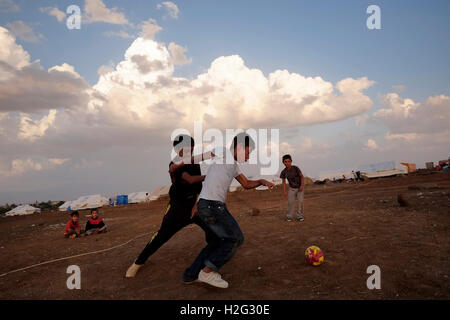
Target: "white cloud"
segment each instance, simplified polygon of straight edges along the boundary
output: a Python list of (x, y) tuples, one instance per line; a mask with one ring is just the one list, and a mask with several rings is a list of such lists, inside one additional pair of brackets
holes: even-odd
[[(20, 69), (30, 64), (30, 55), (25, 51), (21, 45), (16, 44), (15, 38), (7, 29), (0, 26), (0, 44), (1, 42), (0, 51), (0, 62), (4, 62), (14, 68)], [(5, 80), (4, 72), (0, 73), (0, 80)]]
[(11, 0), (0, 0), (0, 12), (18, 12), (20, 11), (20, 7)]
[(56, 7), (46, 7), (44, 8), (40, 8), (40, 10), (42, 13), (46, 13), (51, 16), (54, 16), (58, 21), (59, 22), (63, 22), (66, 17), (66, 14), (62, 11), (60, 10)]
[(408, 98), (402, 98), (396, 93), (391, 93), (381, 96), (381, 101), (386, 108), (381, 109), (374, 113), (374, 117), (386, 125), (392, 134), (417, 133), (433, 133), (449, 131), (450, 115), (450, 97), (443, 95), (432, 96), (422, 103), (416, 102)]
[(173, 64), (178, 65), (190, 64), (192, 61), (191, 57), (189, 60), (185, 55), (185, 51), (186, 53), (187, 49), (174, 43), (175, 42), (170, 42), (168, 48), (172, 57)]
[(27, 25), (27, 24), (20, 20), (10, 23), (8, 23), (7, 26), (13, 35), (22, 40), (26, 42), (36, 43), (40, 41), (40, 40), (45, 38), (42, 34), (35, 34), (31, 27)]
[(376, 141), (372, 139), (368, 139), (367, 143), (366, 143), (365, 147), (370, 150), (377, 150), (380, 148), (377, 145)]
[(100, 76), (108, 74), (106, 73), (114, 72), (114, 67), (110, 65), (103, 65), (97, 70), (97, 74)]
[(47, 70), (43, 69), (38, 60), (30, 64), (30, 56), (22, 47), (17, 45), (14, 38), (8, 30), (0, 27), (0, 42), (2, 45), (0, 48), (0, 112), (4, 112), (8, 111), (31, 113), (51, 110), (49, 109), (72, 108), (87, 103), (89, 86), (71, 66), (64, 62), (61, 66), (56, 66), (52, 67)]
[(104, 32), (104, 36), (105, 35), (108, 37), (119, 37), (125, 39), (135, 38), (134, 37), (134, 36), (130, 34), (123, 30), (121, 30), (117, 32), (111, 31)]
[(155, 35), (162, 30), (162, 26), (161, 28), (157, 23), (155, 19), (150, 19), (146, 21), (144, 21), (141, 25), (141, 30), (140, 37), (144, 38), (145, 39), (154, 39)]
[(85, 0), (85, 5), (84, 10), (85, 14), (83, 17), (82, 23), (87, 23), (102, 22), (106, 23), (124, 25), (129, 24), (128, 20), (123, 13), (119, 12), (118, 8), (115, 7), (111, 8), (107, 8), (105, 4), (100, 0)]
[(26, 114), (22, 114), (20, 120), (20, 127), (18, 137), (19, 139), (33, 141), (45, 135), (47, 130), (54, 122), (56, 117), (57, 111), (51, 109), (48, 115), (39, 120), (33, 120)]
[(157, 8), (160, 9), (164, 6), (168, 11), (169, 16), (175, 19), (177, 19), (180, 11), (178, 7), (175, 3), (169, 1), (163, 2), (161, 3), (163, 4), (159, 4), (158, 3)]
[[(174, 77), (174, 65), (185, 60), (185, 49), (174, 44), (166, 46), (149, 38), (139, 37), (130, 45), (119, 63), (99, 69), (99, 81), (91, 88), (71, 65), (64, 64), (44, 70), (37, 62), (29, 63), (29, 58), (18, 62), (28, 62), (22, 69), (8, 65), (14, 77), (0, 85), (0, 105), (15, 107), (0, 112), (22, 111), (17, 117), (12, 112), (6, 128), (0, 140), (0, 148), (7, 148), (9, 155), (0, 155), (0, 162), (9, 164), (16, 159), (24, 168), (51, 168), (51, 160), (30, 162), (26, 159), (70, 159), (69, 164), (76, 170), (89, 170), (89, 163), (102, 169), (129, 156), (128, 148), (133, 148), (133, 154), (141, 154), (151, 148), (153, 156), (155, 148), (167, 147), (170, 134), (175, 128), (185, 128), (191, 131), (194, 120), (202, 120), (205, 128), (259, 128), (264, 127), (295, 128), (301, 125), (340, 120), (366, 111), (372, 107), (372, 101), (362, 92), (373, 83), (366, 78), (355, 79), (347, 78), (334, 84), (319, 77), (308, 77), (285, 70), (276, 70), (266, 76), (261, 70), (247, 67), (239, 55), (217, 57), (203, 72), (192, 78)], [(287, 142), (281, 144), (279, 149), (291, 152), (297, 150), (298, 158), (302, 160), (324, 159), (330, 155), (331, 148), (328, 144), (306, 137), (293, 147)], [(12, 41), (8, 48), (27, 54)], [(176, 49), (184, 55), (176, 58)], [(34, 169), (18, 170), (14, 172), (27, 172)], [(23, 94), (14, 93), (17, 86)], [(6, 59), (11, 59), (10, 54), (5, 52)], [(7, 32), (5, 39), (12, 38)], [(90, 159), (83, 160), (88, 154)]]
[(70, 160), (70, 159), (51, 158), (39, 161), (36, 161), (30, 158), (26, 158), (24, 159), (15, 159), (11, 162), (9, 170), (1, 169), (0, 174), (1, 174), (7, 177), (19, 176), (23, 175), (28, 172), (33, 171), (39, 171), (52, 169), (56, 167), (56, 166), (60, 166)]

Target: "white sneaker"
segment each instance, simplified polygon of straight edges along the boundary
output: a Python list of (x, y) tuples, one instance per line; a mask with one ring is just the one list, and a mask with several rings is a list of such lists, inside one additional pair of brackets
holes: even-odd
[(134, 263), (133, 263), (128, 269), (126, 273), (126, 278), (130, 278), (135, 277), (136, 274), (142, 265), (138, 265)]
[(208, 273), (207, 273), (202, 270), (201, 270), (198, 277), (198, 281), (206, 283), (216, 287), (223, 288), (228, 288), (228, 282), (222, 279), (220, 274), (216, 272), (212, 271)]

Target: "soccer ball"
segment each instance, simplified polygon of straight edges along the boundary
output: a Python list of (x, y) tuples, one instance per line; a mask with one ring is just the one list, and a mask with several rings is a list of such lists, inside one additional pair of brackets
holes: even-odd
[(311, 246), (306, 249), (305, 254), (307, 260), (311, 265), (316, 266), (317, 266), (323, 263), (324, 259), (324, 255), (320, 248), (316, 246)]

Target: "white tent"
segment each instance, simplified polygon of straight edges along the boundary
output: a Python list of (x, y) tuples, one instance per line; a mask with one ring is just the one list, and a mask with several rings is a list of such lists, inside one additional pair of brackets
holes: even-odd
[(399, 168), (387, 170), (381, 170), (373, 172), (363, 172), (361, 173), (369, 178), (371, 178), (386, 177), (401, 174), (408, 174), (408, 168), (406, 167), (401, 167), (403, 168)]
[(128, 197), (128, 202), (129, 204), (134, 203), (138, 203), (145, 202), (150, 200), (150, 193), (146, 191), (140, 191), (142, 192), (137, 192), (129, 194)]
[(29, 215), (35, 213), (40, 213), (41, 210), (38, 208), (33, 207), (29, 205), (21, 205), (9, 211), (4, 215), (7, 216), (25, 215)]
[(166, 186), (161, 186), (157, 187), (151, 194), (150, 193), (149, 200), (152, 201), (159, 199), (162, 196), (167, 195), (169, 194), (170, 186), (170, 185)]
[(98, 208), (103, 206), (109, 204), (109, 200), (105, 197), (98, 194), (94, 195), (84, 196), (76, 200), (71, 202), (70, 205), (72, 211), (74, 210), (78, 210), (89, 209)]
[(75, 201), (66, 201), (65, 203), (60, 206), (59, 207), (59, 211), (65, 212), (68, 211), (69, 206), (71, 206), (71, 203)]

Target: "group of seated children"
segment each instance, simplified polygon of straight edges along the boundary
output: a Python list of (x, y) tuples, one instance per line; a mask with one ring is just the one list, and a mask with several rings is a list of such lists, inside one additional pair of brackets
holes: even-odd
[[(98, 213), (98, 209), (91, 209), (91, 218), (87, 221), (84, 233), (85, 237), (94, 233), (101, 233), (107, 231), (107, 226), (99, 216)], [(71, 220), (68, 222), (64, 231), (64, 236), (72, 239), (78, 237), (80, 237), (82, 233), (81, 228), (79, 221), (79, 215), (78, 211), (71, 212)]]

